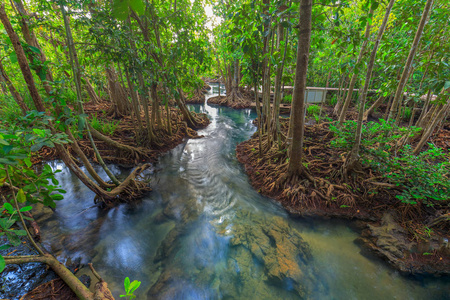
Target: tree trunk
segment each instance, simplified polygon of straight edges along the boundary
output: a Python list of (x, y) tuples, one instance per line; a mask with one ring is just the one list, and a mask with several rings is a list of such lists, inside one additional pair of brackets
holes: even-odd
[(300, 17), (298, 33), (297, 60), (295, 78), (295, 87), (293, 95), (291, 113), (292, 122), (291, 125), (293, 125), (292, 131), (293, 137), (289, 153), (288, 176), (299, 176), (304, 172), (304, 168), (302, 164), (303, 154), (304, 131), (305, 117), (305, 100), (306, 80), (308, 67), (311, 33), (312, 0), (300, 0)]
[[(53, 82), (53, 78), (50, 69), (44, 70), (43, 66), (47, 60), (47, 59), (39, 44), (39, 43), (33, 31), (29, 29), (28, 20), (30, 16), (27, 12), (21, 0), (13, 0), (14, 3), (20, 16), (20, 23), (23, 35), (25, 40), (28, 45), (35, 47), (39, 49), (40, 53), (38, 57), (42, 65), (35, 65), (35, 70), (38, 77), (42, 79), (42, 73), (45, 72), (45, 80), (42, 80), (42, 82), (47, 94), (50, 95), (52, 89), (48, 82)], [(30, 53), (30, 63), (34, 59)]]
[[(271, 124), (272, 124), (271, 134), (273, 135), (273, 139), (278, 142), (279, 147), (281, 147), (280, 127), (279, 120), (279, 112), (281, 100), (281, 93), (282, 77), (284, 66), (286, 54), (288, 34), (286, 33), (285, 49), (283, 58), (280, 64), (277, 65), (276, 75), (274, 85), (275, 91), (273, 109), (272, 115), (273, 115)], [(277, 44), (277, 51), (281, 50), (280, 49), (280, 43), (283, 39), (284, 29), (280, 22), (278, 25)]]
[(362, 127), (363, 117), (367, 95), (371, 79), (373, 69), (378, 48), (387, 25), (390, 13), (394, 4), (395, 0), (390, 0), (388, 5), (381, 25), (379, 29), (377, 37), (369, 60), (365, 82), (363, 89), (360, 94), (359, 99), (359, 110), (357, 122), (357, 128), (355, 134), (355, 142), (349, 155), (346, 160), (344, 164), (344, 175), (346, 175), (351, 171), (357, 169), (359, 162), (359, 152), (361, 143)]
[(446, 104), (439, 110), (439, 112), (436, 117), (432, 121), (424, 130), (421, 138), (419, 142), (413, 152), (414, 155), (417, 155), (433, 133), (437, 126), (446, 116), (450, 110), (450, 97), (448, 97), (447, 100)]
[[(21, 109), (24, 114), (29, 110), (21, 95), (18, 93), (10, 79), (6, 73), (1, 61), (0, 59), (0, 81), (4, 82), (8, 88), (12, 96), (15, 100), (18, 105)], [(6, 96), (6, 91), (5, 94)]]
[(380, 106), (386, 98), (387, 97), (381, 96), (372, 104), (372, 106), (370, 108), (365, 111), (363, 117), (363, 121), (366, 121), (371, 114), (372, 114), (374, 110)]
[[(356, 83), (358, 75), (356, 71), (364, 56), (369, 40), (370, 35), (371, 23), (368, 19), (367, 22), (364, 36), (364, 40), (359, 53), (352, 77), (349, 86), (347, 96), (345, 100), (339, 116), (339, 123), (341, 124), (345, 121), (345, 117), (349, 107), (352, 98), (354, 87)], [(371, 16), (374, 12), (372, 8), (371, 8), (369, 12), (369, 16)]]
[(16, 54), (21, 71), (30, 93), (30, 95), (37, 110), (40, 111), (45, 111), (45, 108), (43, 104), (42, 100), (36, 87), (34, 79), (27, 61), (27, 59), (18, 36), (13, 29), (6, 13), (4, 4), (2, 3), (0, 6), (0, 19), (3, 24), (8, 35), (11, 41)]
[[(74, 80), (76, 88), (77, 100), (80, 114), (84, 114), (84, 110), (82, 101), (81, 80), (81, 70), (78, 59), (74, 44), (72, 33), (70, 27), (68, 18), (65, 10), (64, 5), (61, 4), (60, 6), (64, 22), (68, 47), (69, 48), (70, 60), (72, 68)], [(93, 149), (99, 163), (108, 176), (117, 187), (121, 184), (105, 164), (95, 144), (88, 126), (87, 126), (86, 130)]]
[(424, 30), (425, 24), (432, 6), (434, 0), (427, 0), (416, 34), (413, 42), (406, 62), (404, 67), (403, 72), (398, 85), (396, 91), (389, 115), (389, 119), (393, 118), (397, 112), (398, 108), (400, 102), (403, 97), (403, 91), (410, 73), (410, 71), (415, 54), (416, 54), (419, 43)]
[(100, 99), (95, 91), (88, 78), (86, 77), (84, 78), (86, 82), (85, 87), (92, 102), (96, 104), (98, 104), (100, 101)]

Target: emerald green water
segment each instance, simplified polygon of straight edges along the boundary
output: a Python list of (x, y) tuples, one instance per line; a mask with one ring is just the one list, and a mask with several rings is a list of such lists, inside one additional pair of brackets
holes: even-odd
[[(80, 258), (83, 263), (91, 262), (108, 283), (116, 298), (123, 292), (123, 281), (126, 276), (141, 281), (141, 287), (136, 291), (137, 299), (400, 299), (449, 299), (450, 288), (448, 279), (403, 277), (378, 259), (361, 255), (361, 249), (353, 242), (357, 237), (346, 222), (291, 218), (278, 203), (258, 194), (250, 185), (241, 165), (236, 160), (234, 151), (236, 144), (249, 138), (256, 131), (251, 121), (256, 117), (251, 110), (234, 110), (207, 105), (191, 107), (209, 115), (212, 124), (199, 132), (205, 138), (188, 140), (163, 156), (153, 170), (146, 174), (152, 181), (153, 192), (136, 204), (120, 206), (105, 212), (92, 207), (94, 194), (87, 189), (58, 162), (51, 163), (51, 167), (63, 169), (58, 175), (62, 187), (67, 190), (66, 199), (60, 202), (54, 214), (47, 213), (40, 216), (45, 247), (57, 253), (63, 262), (67, 257)], [(111, 165), (114, 174), (123, 177), (130, 171)]]

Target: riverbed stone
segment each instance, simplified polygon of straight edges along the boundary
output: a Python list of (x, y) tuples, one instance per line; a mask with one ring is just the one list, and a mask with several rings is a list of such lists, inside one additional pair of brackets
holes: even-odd
[(240, 212), (238, 212), (234, 222), (220, 224), (218, 227), (218, 232), (233, 236), (230, 241), (231, 245), (240, 249), (240, 250), (231, 253), (236, 265), (235, 268), (242, 270), (250, 270), (254, 264), (254, 259), (261, 264), (264, 270), (264, 281), (269, 284), (282, 285), (289, 285), (302, 297), (307, 296), (309, 288), (308, 286), (313, 280), (310, 274), (305, 274), (302, 269), (311, 269), (311, 267), (306, 265), (312, 258), (311, 252), (309, 247), (303, 240), (298, 231), (292, 228), (284, 218), (280, 216), (275, 216), (268, 218)]

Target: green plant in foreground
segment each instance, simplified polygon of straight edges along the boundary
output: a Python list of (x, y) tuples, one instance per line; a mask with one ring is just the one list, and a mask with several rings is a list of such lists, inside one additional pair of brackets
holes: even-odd
[(124, 281), (124, 286), (126, 294), (124, 295), (120, 295), (120, 297), (127, 297), (127, 299), (133, 299), (137, 297), (133, 294), (136, 289), (140, 286), (141, 282), (137, 280), (134, 280), (134, 281), (130, 283), (130, 281), (129, 277), (126, 277)]
[(308, 105), (306, 110), (306, 114), (309, 116), (314, 116), (319, 115), (320, 111), (320, 107), (319, 105), (311, 104), (313, 105)]
[(292, 103), (292, 95), (285, 95), (282, 101), (284, 103)]

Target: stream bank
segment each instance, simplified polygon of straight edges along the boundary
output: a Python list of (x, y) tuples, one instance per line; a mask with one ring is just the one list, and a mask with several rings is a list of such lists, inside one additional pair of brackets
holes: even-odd
[[(281, 180), (285, 171), (287, 158), (286, 153), (278, 151), (276, 146), (261, 157), (259, 153), (260, 142), (257, 134), (236, 147), (237, 158), (243, 165), (253, 187), (261, 194), (276, 199), (293, 215), (360, 220), (358, 228), (361, 235), (357, 241), (362, 247), (385, 260), (394, 268), (407, 275), (431, 275), (435, 276), (450, 275), (450, 258), (449, 231), (445, 228), (433, 227), (430, 234), (419, 230), (427, 227), (430, 221), (449, 212), (445, 207), (432, 209), (418, 207), (425, 212), (416, 212), (412, 205), (403, 203), (395, 197), (397, 191), (384, 187), (392, 185), (381, 182), (371, 185), (370, 178), (377, 176), (368, 168), (364, 168), (360, 179), (349, 182), (342, 181), (339, 175), (346, 152), (329, 146), (334, 135), (326, 125), (316, 124), (305, 127), (305, 150), (304, 163), (317, 182), (296, 179), (286, 183)], [(288, 120), (281, 120), (282, 132), (287, 136)]]

